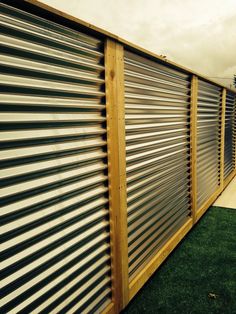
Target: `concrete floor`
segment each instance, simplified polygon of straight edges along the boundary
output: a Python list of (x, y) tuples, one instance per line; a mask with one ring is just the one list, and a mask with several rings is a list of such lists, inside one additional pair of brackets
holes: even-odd
[(232, 208), (236, 209), (236, 177), (234, 177), (234, 178), (223, 192), (218, 198), (213, 205), (221, 207)]

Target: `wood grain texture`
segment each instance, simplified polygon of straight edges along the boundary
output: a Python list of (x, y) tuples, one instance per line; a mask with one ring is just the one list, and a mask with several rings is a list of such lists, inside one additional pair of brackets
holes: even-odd
[(196, 218), (195, 223), (199, 222), (198, 221), (204, 214), (208, 209), (214, 202), (220, 194), (222, 191), (220, 186), (212, 195), (199, 209), (196, 214)]
[(106, 37), (112, 38), (117, 40), (118, 42), (119, 38), (119, 37), (114, 34), (111, 33), (92, 24), (82, 20), (76, 17), (57, 9), (40, 1), (34, 0), (22, 0), (26, 3), (32, 4), (33, 5), (39, 8), (54, 14), (58, 16), (66, 19), (72, 22), (74, 22), (86, 28)]
[(147, 57), (152, 59), (157, 60), (165, 64), (165, 63), (179, 70), (181, 70), (187, 73), (195, 75), (204, 80), (208, 82), (212, 83), (217, 86), (223, 87), (230, 91), (235, 92), (235, 90), (227, 87), (213, 80), (209, 79), (209, 78), (186, 67), (182, 66), (159, 55), (130, 42), (116, 35), (82, 20), (52, 7), (41, 2), (36, 0), (22, 0), (26, 3), (28, 3), (34, 6), (52, 13), (71, 21), (76, 23), (85, 27), (89, 30), (91, 30), (101, 36), (107, 37), (113, 39), (138, 53), (139, 53)]
[(117, 314), (115, 312), (115, 308), (114, 303), (110, 303), (102, 312), (102, 314)]
[[(107, 120), (108, 144), (108, 163), (110, 218), (111, 249), (112, 269), (112, 303), (102, 312), (105, 314), (119, 313), (128, 303), (178, 244), (189, 231), (194, 223), (198, 221), (222, 191), (226, 187), (236, 174), (236, 170), (224, 181), (222, 186), (223, 145), (221, 144), (221, 186), (201, 207), (197, 212), (196, 207), (197, 182), (196, 167), (196, 157), (197, 139), (196, 135), (197, 121), (197, 111), (196, 98), (198, 77), (223, 88), (225, 94), (227, 89), (235, 93), (235, 90), (227, 88), (220, 84), (200, 74), (173, 62), (165, 59), (158, 55), (97, 27), (51, 7), (45, 4), (35, 0), (24, 0), (24, 2), (34, 6), (35, 10), (34, 14), (37, 14), (37, 8), (43, 9), (43, 13), (48, 11), (58, 17), (57, 22), (63, 19), (70, 21), (77, 24), (79, 29), (83, 26), (82, 30), (88, 32), (91, 30), (94, 36), (99, 36), (106, 40), (105, 51), (105, 77)], [(127, 200), (126, 181), (125, 126), (124, 93), (124, 66), (123, 53), (124, 47), (148, 58), (192, 75), (191, 102), (191, 109), (190, 116), (191, 124), (190, 129), (191, 137), (190, 141), (191, 159), (191, 192), (192, 216), (183, 227), (180, 228), (136, 277), (129, 285), (128, 278), (128, 250), (127, 227)], [(221, 131), (221, 143), (224, 138)]]
[(191, 214), (193, 218), (193, 222), (194, 221), (196, 220), (197, 204), (197, 108), (198, 86), (198, 77), (194, 75), (192, 76), (191, 85), (191, 94), (190, 115), (190, 163), (191, 185)]
[(226, 92), (227, 92), (225, 88), (223, 88), (222, 92), (221, 111), (221, 124), (220, 133), (221, 131), (220, 138), (220, 183), (221, 191), (223, 191), (224, 187), (224, 157), (225, 139), (225, 119), (226, 101)]
[(111, 236), (112, 262), (113, 301), (115, 304), (115, 311), (117, 312), (124, 308), (128, 302), (128, 250), (127, 227), (127, 213), (126, 170), (126, 154), (125, 131), (125, 119), (124, 96), (124, 53), (122, 45), (108, 38), (105, 47), (105, 71), (106, 97), (107, 119), (108, 145), (108, 165), (109, 187), (110, 215)]
[(130, 288), (129, 293), (129, 302), (152, 275), (164, 261), (189, 231), (192, 227), (193, 223), (193, 219), (189, 218), (187, 222), (170, 238), (167, 242), (158, 252), (155, 256), (135, 278), (131, 281), (129, 288)]
[(223, 191), (225, 189), (236, 175), (236, 168), (224, 181), (223, 186)]

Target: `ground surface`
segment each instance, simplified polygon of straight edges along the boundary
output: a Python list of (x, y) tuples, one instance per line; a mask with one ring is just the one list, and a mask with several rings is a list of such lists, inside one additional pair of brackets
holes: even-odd
[(236, 229), (236, 210), (217, 207), (211, 207), (200, 221), (187, 236), (136, 296), (123, 313), (145, 313), (149, 314), (153, 313), (157, 314), (162, 313), (171, 314), (175, 313), (182, 314), (231, 314), (236, 313), (236, 241), (235, 237)]
[(231, 208), (236, 208), (236, 177), (234, 177), (234, 178), (215, 202), (214, 205), (215, 206)]

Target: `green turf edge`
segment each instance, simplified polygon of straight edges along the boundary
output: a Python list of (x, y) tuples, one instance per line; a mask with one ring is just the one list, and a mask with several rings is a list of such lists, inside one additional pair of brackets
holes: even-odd
[[(185, 238), (133, 299), (123, 313), (156, 313), (201, 314), (210, 313), (231, 314), (236, 313), (236, 286), (235, 282), (236, 278), (236, 246), (235, 242), (236, 222), (236, 210), (214, 206), (210, 208), (198, 223), (188, 234)], [(211, 292), (212, 297), (208, 296)]]

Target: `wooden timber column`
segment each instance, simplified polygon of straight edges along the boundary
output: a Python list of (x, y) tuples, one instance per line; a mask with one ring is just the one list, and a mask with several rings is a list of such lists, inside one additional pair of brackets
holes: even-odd
[(127, 229), (127, 203), (126, 180), (126, 156), (125, 133), (125, 112), (124, 89), (124, 52), (123, 45), (107, 38), (105, 46), (105, 73), (106, 95), (107, 124), (108, 144), (108, 166), (109, 188), (110, 214), (112, 269), (112, 288), (113, 294), (112, 298), (115, 306), (115, 312), (117, 313), (127, 305), (128, 301), (128, 252)]
[(190, 165), (191, 173), (191, 212), (193, 219), (194, 223), (196, 221), (197, 205), (197, 108), (198, 86), (198, 77), (195, 75), (192, 76), (191, 85), (191, 94), (190, 115), (190, 159), (191, 167)]
[(221, 192), (223, 191), (224, 187), (224, 157), (225, 139), (225, 119), (226, 101), (226, 88), (223, 88), (222, 92), (221, 109), (221, 114), (220, 121), (221, 125), (220, 130), (221, 134), (220, 132), (220, 184)]

